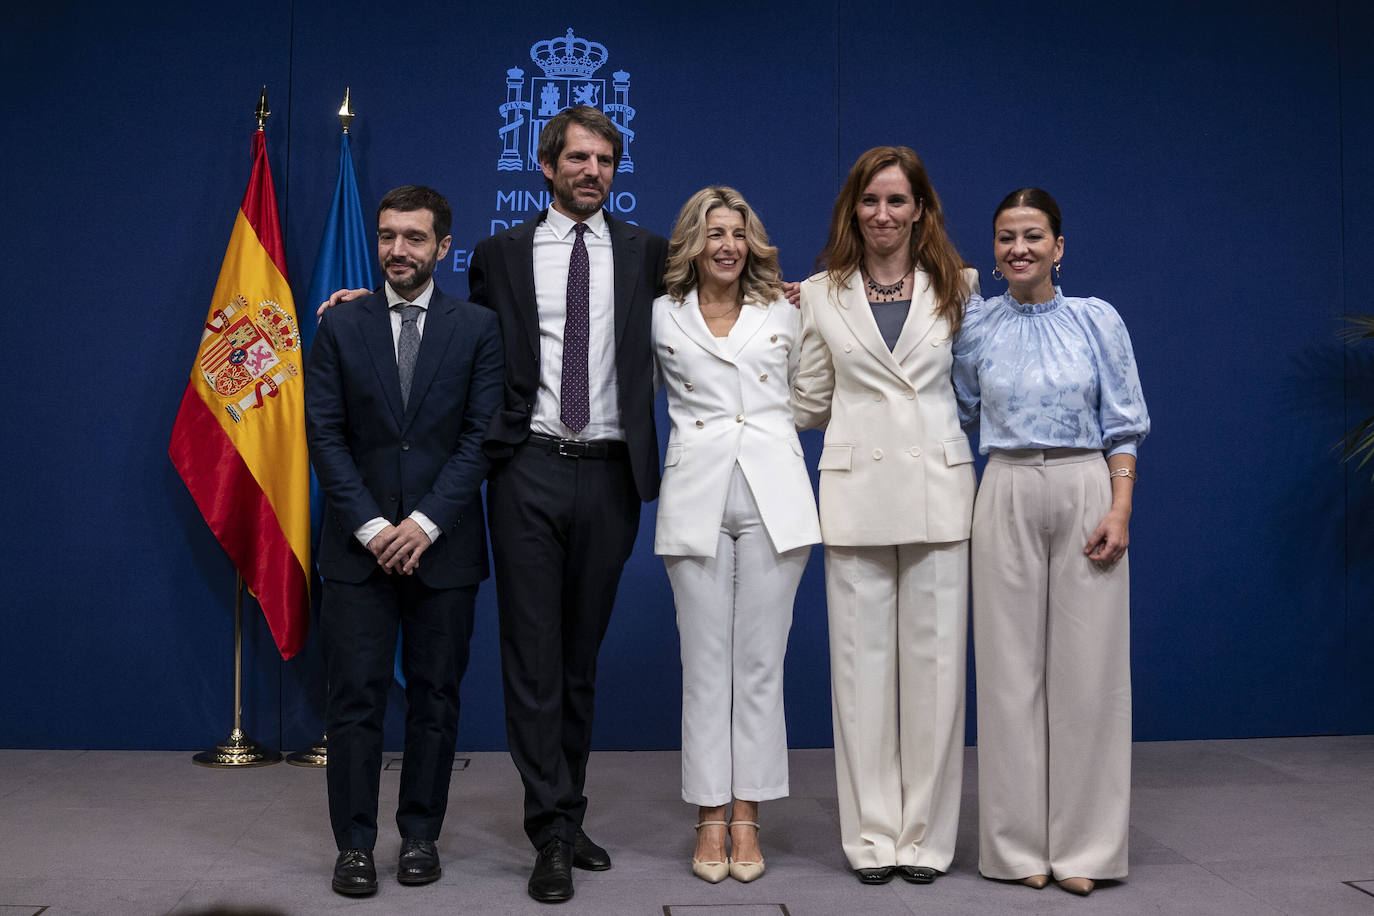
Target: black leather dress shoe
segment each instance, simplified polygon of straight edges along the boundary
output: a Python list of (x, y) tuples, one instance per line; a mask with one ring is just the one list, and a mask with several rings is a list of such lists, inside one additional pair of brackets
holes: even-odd
[(574, 867), (592, 871), (602, 871), (610, 869), (612, 865), (608, 852), (594, 842), (579, 827), (572, 845), (572, 863)]
[(372, 851), (361, 849), (348, 849), (340, 852), (336, 860), (332, 880), (332, 889), (338, 893), (350, 896), (365, 896), (377, 892), (377, 880)]
[(928, 884), (933, 883), (938, 875), (937, 871), (933, 868), (922, 866), (901, 865), (896, 867), (897, 875), (909, 883), (918, 884)]
[(528, 893), (535, 900), (544, 903), (556, 903), (566, 901), (574, 895), (571, 868), (571, 849), (569, 844), (555, 838), (549, 841), (538, 853), (534, 867), (528, 883)]
[(434, 841), (411, 838), (403, 838), (398, 860), (397, 881), (404, 885), (421, 885), (433, 882), (441, 876), (442, 870)]
[(873, 885), (880, 885), (890, 882), (896, 870), (895, 866), (883, 866), (870, 868), (855, 868), (854, 872), (859, 881), (864, 884)]

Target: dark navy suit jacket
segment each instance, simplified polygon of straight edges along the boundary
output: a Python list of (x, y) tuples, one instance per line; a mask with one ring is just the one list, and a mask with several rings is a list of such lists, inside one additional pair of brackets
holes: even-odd
[(502, 400), (503, 361), (497, 317), (489, 310), (442, 294), (436, 286), (429, 305), (407, 406), (402, 410), (394, 342), (385, 293), (378, 293), (329, 309), (315, 336), (306, 371), (306, 425), (310, 454), (326, 503), (317, 560), (323, 577), (359, 583), (378, 568), (375, 558), (353, 534), (364, 523), (380, 516), (395, 525), (417, 508), (439, 527), (443, 534), (422, 554), (416, 574), (431, 589), (473, 585), (488, 576), (485, 525), (478, 491), (490, 465), (480, 447), (491, 419)]

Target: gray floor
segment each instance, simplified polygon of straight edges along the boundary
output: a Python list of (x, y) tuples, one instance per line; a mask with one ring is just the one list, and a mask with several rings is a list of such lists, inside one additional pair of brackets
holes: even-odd
[[(524, 884), (532, 858), (519, 827), (519, 780), (504, 753), (461, 754), (468, 764), (455, 772), (448, 823), (440, 842), (446, 873), (435, 885), (409, 889), (394, 882), (397, 837), (385, 816), (378, 852), (381, 889), (373, 899), (351, 900), (332, 894), (327, 883), (334, 853), (325, 812), (323, 772), (284, 765), (233, 772), (196, 768), (187, 753), (0, 750), (0, 916), (76, 914), (311, 914), (315, 913), (650, 914), (657, 916), (765, 916), (819, 914), (1163, 913), (1168, 914), (1374, 914), (1374, 736), (1137, 744), (1135, 754), (1130, 878), (1081, 900), (1052, 886), (1040, 891), (982, 879), (976, 872), (975, 752), (969, 749), (960, 843), (952, 871), (931, 886), (862, 887), (850, 875), (839, 849), (832, 757), (825, 749), (792, 752), (792, 797), (763, 806), (767, 874), (755, 884), (706, 885), (688, 873), (693, 811), (677, 799), (677, 753), (597, 753), (590, 764), (588, 832), (611, 850), (616, 866), (607, 873), (576, 873), (576, 897), (559, 907), (542, 907), (525, 897)], [(383, 772), (382, 811), (394, 810), (398, 771)]]

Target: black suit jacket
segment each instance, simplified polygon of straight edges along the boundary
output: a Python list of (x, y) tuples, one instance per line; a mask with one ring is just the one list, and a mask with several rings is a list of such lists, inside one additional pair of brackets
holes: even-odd
[(481, 449), (482, 439), (502, 396), (502, 359), (498, 324), (489, 310), (442, 294), (436, 286), (428, 309), (407, 407), (402, 410), (395, 349), (385, 293), (378, 293), (329, 309), (315, 336), (306, 370), (306, 426), (311, 459), (327, 503), (317, 559), (323, 577), (359, 583), (378, 568), (374, 557), (353, 534), (364, 523), (378, 516), (396, 524), (417, 508), (442, 530), (441, 536), (422, 554), (416, 575), (432, 589), (473, 585), (488, 575), (484, 519), (478, 494), (490, 464)]
[[(661, 236), (606, 215), (613, 251), (614, 280), (615, 344), (620, 422), (625, 431), (636, 490), (643, 501), (656, 499), (659, 485), (658, 445), (654, 426), (651, 321), (653, 299), (660, 294), (668, 243)], [(476, 245), (468, 267), (471, 301), (492, 308), (499, 315), (505, 356), (505, 386), (503, 404), (493, 417), (483, 447), (491, 458), (507, 457), (529, 436), (531, 417), (539, 382), (539, 330), (533, 266), (533, 239), (536, 226), (546, 217), (546, 210), (538, 218), (494, 235)]]

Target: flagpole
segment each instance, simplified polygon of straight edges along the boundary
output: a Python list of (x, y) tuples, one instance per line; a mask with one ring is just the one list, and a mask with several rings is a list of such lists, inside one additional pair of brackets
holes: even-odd
[[(327, 732), (315, 744), (307, 748), (287, 754), (286, 763), (298, 766), (322, 768), (327, 766), (328, 755)], [(342, 134), (347, 135), (355, 115), (350, 102), (351, 87), (346, 87), (344, 99), (337, 113), (342, 126)]]
[(265, 748), (244, 733), (241, 726), (242, 698), (242, 679), (243, 581), (241, 575), (236, 573), (235, 597), (234, 700), (233, 727), (228, 738), (213, 748), (194, 755), (193, 762), (201, 766), (217, 768), (241, 768), (271, 765), (281, 761), (282, 756), (279, 752)]

